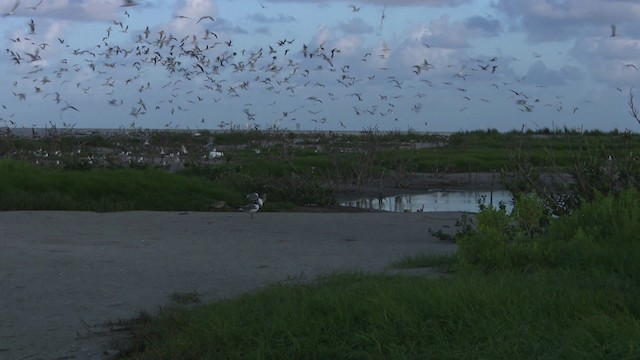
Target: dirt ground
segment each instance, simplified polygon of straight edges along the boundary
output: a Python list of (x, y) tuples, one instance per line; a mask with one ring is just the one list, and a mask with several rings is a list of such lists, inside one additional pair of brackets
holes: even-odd
[(405, 256), (425, 252), (450, 253), (455, 251), (455, 244), (440, 241), (428, 234), (428, 229), (453, 228), (461, 213), (335, 213), (319, 212), (297, 213), (257, 213), (253, 219), (246, 213), (224, 213), (130, 212), (108, 213), (47, 211), (20, 211), (16, 212), (0, 212), (0, 302), (2, 313), (0, 320), (0, 359), (110, 359), (116, 354), (126, 334), (114, 330), (106, 323), (134, 317), (142, 310), (153, 314), (161, 307), (170, 304), (171, 294), (198, 291), (203, 301), (213, 301), (256, 290), (272, 282), (310, 281), (320, 274), (338, 270), (389, 271), (389, 264)]

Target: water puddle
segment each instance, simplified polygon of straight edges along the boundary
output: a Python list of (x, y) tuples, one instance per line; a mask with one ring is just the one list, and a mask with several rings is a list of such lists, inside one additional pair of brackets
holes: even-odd
[(355, 207), (365, 209), (370, 209), (394, 212), (411, 212), (422, 211), (426, 212), (451, 211), (479, 212), (479, 204), (489, 205), (492, 204), (497, 207), (501, 202), (505, 204), (507, 212), (511, 211), (513, 207), (512, 194), (508, 191), (436, 191), (423, 194), (407, 194), (387, 197), (382, 199), (374, 198), (363, 198), (354, 200), (340, 201), (341, 206)]

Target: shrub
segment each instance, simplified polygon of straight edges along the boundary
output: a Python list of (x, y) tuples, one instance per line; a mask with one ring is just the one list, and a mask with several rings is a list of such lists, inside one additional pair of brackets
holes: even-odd
[(516, 268), (523, 271), (530, 268), (537, 242), (536, 237), (544, 233), (549, 225), (550, 215), (544, 201), (534, 193), (521, 194), (516, 198), (513, 211), (508, 215), (503, 204), (499, 208), (483, 206), (477, 216), (477, 226), (473, 228), (468, 228), (457, 237), (458, 247), (458, 266), (462, 268), (476, 268), (484, 272), (488, 272), (501, 269), (511, 269)]
[(576, 267), (601, 271), (611, 271), (632, 276), (636, 276), (640, 274), (640, 225), (640, 192), (634, 188), (630, 188), (615, 195), (607, 195), (597, 194), (594, 201), (585, 204), (569, 216), (565, 216), (552, 223), (549, 229), (549, 233), (541, 240), (541, 262), (554, 267)]
[(575, 269), (608, 273), (611, 272), (632, 278), (640, 276), (640, 197), (640, 192), (633, 187), (614, 195), (597, 194), (592, 202), (585, 203), (569, 215), (551, 219), (543, 201), (538, 197), (532, 194), (521, 196), (517, 199), (513, 212), (508, 215), (504, 209), (486, 208), (481, 210), (477, 216), (477, 226), (456, 235), (458, 246), (458, 269), (475, 269), (486, 273), (498, 270), (528, 271), (540, 267), (552, 268)]

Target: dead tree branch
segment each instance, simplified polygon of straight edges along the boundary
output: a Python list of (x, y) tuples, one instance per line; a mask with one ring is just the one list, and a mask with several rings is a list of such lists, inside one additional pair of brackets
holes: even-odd
[(629, 91), (629, 99), (628, 104), (630, 109), (629, 110), (630, 115), (640, 124), (640, 112), (638, 108), (636, 106), (634, 100), (634, 95), (632, 91), (633, 89), (632, 87)]

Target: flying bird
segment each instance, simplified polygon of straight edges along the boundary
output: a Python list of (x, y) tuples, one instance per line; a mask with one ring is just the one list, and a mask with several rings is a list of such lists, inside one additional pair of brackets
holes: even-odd
[(616, 30), (616, 25), (611, 25), (611, 33), (610, 37), (615, 37), (617, 35), (616, 32), (617, 28)]
[(35, 23), (33, 19), (31, 19), (28, 25), (29, 27), (29, 34), (31, 35), (35, 35)]
[(33, 6), (27, 7), (27, 9), (36, 10), (37, 10), (37, 7), (40, 6), (43, 2), (43, 0), (40, 0), (37, 4)]
[(67, 102), (65, 100), (66, 106), (62, 108), (61, 107), (61, 111), (64, 111), (70, 109), (77, 111), (79, 111), (78, 109)]
[(353, 12), (359, 12), (360, 10), (360, 8), (355, 6), (356, 5), (349, 5), (349, 7), (351, 7)]
[(3, 13), (3, 18), (4, 17), (16, 14), (15, 13), (15, 10), (19, 7), (20, 3), (20, 0), (16, 0), (16, 1), (12, 9), (8, 12), (4, 14)]
[(196, 22), (198, 23), (205, 19), (211, 19), (209, 20), (214, 21), (214, 18), (211, 16), (203, 16)]

